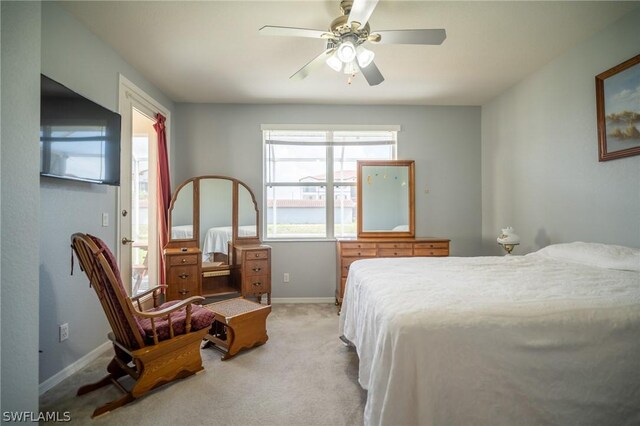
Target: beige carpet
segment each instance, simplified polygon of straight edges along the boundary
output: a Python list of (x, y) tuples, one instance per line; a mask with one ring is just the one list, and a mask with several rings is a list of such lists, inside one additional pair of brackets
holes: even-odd
[(335, 306), (328, 304), (275, 304), (267, 322), (269, 340), (265, 345), (242, 353), (227, 361), (220, 361), (221, 353), (214, 349), (204, 349), (202, 353), (205, 370), (197, 375), (163, 386), (126, 406), (93, 420), (89, 416), (97, 406), (121, 395), (112, 385), (80, 397), (74, 396), (78, 386), (100, 379), (103, 375), (111, 354), (106, 353), (87, 367), (44, 394), (40, 400), (40, 411), (71, 412), (72, 423), (98, 425), (298, 425), (362, 425), (366, 394), (357, 383), (358, 358), (354, 350), (345, 346), (338, 338), (338, 319)]

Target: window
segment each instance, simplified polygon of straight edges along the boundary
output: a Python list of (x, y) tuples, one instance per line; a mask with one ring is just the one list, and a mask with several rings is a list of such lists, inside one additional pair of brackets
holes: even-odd
[(396, 158), (397, 128), (350, 130), (290, 130), (273, 128), (267, 129), (263, 125), (264, 151), (264, 185), (265, 239), (331, 239), (337, 237), (355, 237), (357, 228), (356, 191), (357, 160), (387, 160)]

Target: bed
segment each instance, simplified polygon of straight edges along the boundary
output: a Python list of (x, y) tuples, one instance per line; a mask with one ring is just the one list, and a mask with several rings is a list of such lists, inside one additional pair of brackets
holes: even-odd
[(421, 425), (640, 424), (640, 250), (599, 244), (570, 243), (549, 246), (526, 256), (459, 258), (397, 258), (361, 260), (353, 263), (348, 276), (340, 318), (340, 333), (354, 345), (359, 357), (359, 384), (368, 391), (364, 416), (366, 425)]

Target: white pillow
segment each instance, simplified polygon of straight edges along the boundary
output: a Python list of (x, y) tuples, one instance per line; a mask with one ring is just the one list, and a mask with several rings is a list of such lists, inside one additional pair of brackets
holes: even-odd
[(575, 242), (550, 245), (530, 254), (536, 254), (567, 261), (610, 269), (634, 271), (640, 272), (640, 249), (622, 246), (597, 243)]

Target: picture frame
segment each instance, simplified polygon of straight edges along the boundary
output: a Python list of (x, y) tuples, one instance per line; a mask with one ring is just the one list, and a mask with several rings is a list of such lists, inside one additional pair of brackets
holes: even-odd
[(597, 118), (599, 153), (599, 161), (606, 161), (631, 156), (640, 155), (640, 54), (600, 74), (595, 77)]

